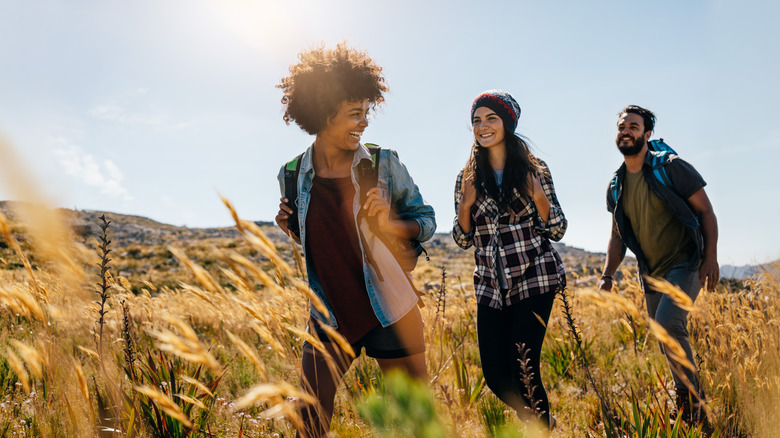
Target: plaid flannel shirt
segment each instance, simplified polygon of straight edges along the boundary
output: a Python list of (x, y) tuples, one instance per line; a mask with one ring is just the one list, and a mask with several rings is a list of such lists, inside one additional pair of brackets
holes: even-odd
[[(478, 194), (471, 212), (473, 227), (471, 233), (464, 233), (456, 215), (451, 236), (463, 250), (475, 246), (474, 288), (478, 304), (499, 308), (515, 304), (528, 297), (561, 290), (566, 286), (565, 272), (561, 258), (549, 241), (559, 241), (566, 231), (567, 222), (556, 195), (552, 179), (546, 164), (540, 160), (543, 175), (540, 179), (541, 185), (551, 205), (548, 221), (542, 221), (533, 202), (527, 200), (516, 191), (514, 197), (506, 211), (500, 212), (497, 203), (492, 198)], [(509, 288), (505, 298), (502, 297), (497, 276), (496, 255), (501, 257)], [(457, 177), (455, 192), (455, 211), (457, 212), (462, 196), (463, 170)]]

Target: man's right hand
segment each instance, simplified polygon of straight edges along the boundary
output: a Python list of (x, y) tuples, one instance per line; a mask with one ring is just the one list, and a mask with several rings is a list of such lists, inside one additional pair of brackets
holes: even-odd
[(601, 278), (598, 284), (598, 289), (602, 291), (608, 292), (612, 292), (611, 291), (613, 284), (613, 279), (611, 278)]

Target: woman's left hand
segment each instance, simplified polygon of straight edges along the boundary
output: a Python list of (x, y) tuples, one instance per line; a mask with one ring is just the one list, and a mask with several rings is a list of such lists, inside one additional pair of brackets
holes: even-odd
[(547, 222), (549, 219), (551, 204), (547, 198), (543, 188), (542, 188), (539, 175), (531, 174), (529, 172), (528, 179), (529, 195), (536, 207), (537, 212), (542, 221)]
[(541, 199), (542, 197), (546, 198), (546, 196), (543, 189), (538, 175), (533, 174), (529, 173), (528, 176), (528, 181), (529, 195), (532, 199), (537, 200)]
[(380, 230), (386, 230), (390, 220), (390, 215), (391, 209), (389, 204), (385, 198), (383, 197), (379, 188), (375, 187), (368, 190), (366, 201), (363, 207), (369, 217), (375, 217)]

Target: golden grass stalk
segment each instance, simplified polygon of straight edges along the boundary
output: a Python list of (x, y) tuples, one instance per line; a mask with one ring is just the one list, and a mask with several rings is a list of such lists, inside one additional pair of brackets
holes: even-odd
[(158, 331), (151, 328), (147, 328), (147, 333), (158, 340), (157, 346), (163, 351), (169, 352), (191, 362), (204, 365), (215, 371), (220, 370), (220, 365), (216, 360), (200, 342), (197, 335), (191, 327), (177, 318), (167, 314), (163, 319), (172, 325), (178, 328), (183, 337), (181, 337), (166, 329)]
[(233, 343), (239, 347), (239, 349), (245, 357), (251, 361), (260, 374), (262, 379), (267, 379), (267, 374), (264, 366), (259, 359), (252, 348), (248, 346), (245, 342), (228, 330), (226, 331), (229, 338)]
[(288, 233), (289, 240), (294, 256), (298, 273), (300, 277), (305, 278), (304, 261), (297, 247), (295, 240), (292, 235), (292, 233)]
[(160, 409), (166, 414), (172, 418), (177, 420), (187, 427), (192, 428), (194, 427), (188, 417), (184, 414), (179, 406), (168, 396), (155, 388), (147, 386), (135, 386), (136, 391), (146, 396), (155, 402)]
[(183, 251), (170, 245), (167, 249), (182, 263), (190, 270), (203, 287), (212, 292), (224, 294), (224, 291), (218, 283), (204, 268), (190, 260)]
[(76, 372), (77, 381), (80, 391), (86, 402), (91, 404), (91, 400), (89, 396), (89, 393), (86, 379), (81, 366), (78, 362), (74, 362), (74, 368)]
[(6, 356), (8, 363), (11, 368), (17, 375), (22, 385), (24, 390), (29, 394), (31, 390), (29, 376), (28, 372), (25, 368), (23, 363), (15, 353), (11, 349), (7, 349)]
[(239, 218), (238, 214), (234, 206), (226, 197), (219, 193), (219, 196), (224, 205), (227, 207), (234, 221), (239, 232), (243, 233), (244, 230), (242, 224), (243, 221)]
[(670, 335), (669, 335), (668, 331), (655, 321), (648, 318), (648, 322), (650, 330), (664, 347), (665, 351), (668, 352), (671, 357), (675, 362), (688, 369), (695, 372), (696, 370), (693, 364), (688, 360), (685, 352), (679, 342)]
[(208, 304), (214, 308), (218, 306), (211, 300), (212, 294), (204, 290), (191, 285), (183, 284), (185, 283), (180, 283), (183, 292), (187, 292), (194, 295)]
[(284, 276), (294, 277), (295, 272), (284, 260), (278, 253), (274, 244), (262, 231), (254, 222), (240, 221), (244, 230), (242, 234), (247, 242), (270, 260), (275, 268), (279, 269)]
[[(220, 268), (220, 272), (230, 281), (236, 286), (237, 290), (245, 294), (247, 294), (250, 288), (250, 285), (247, 277), (233, 269)], [(223, 260), (228, 260), (227, 258), (223, 258)]]
[(40, 290), (36, 277), (29, 262), (29, 261), (11, 232), (11, 228), (7, 218), (1, 211), (0, 213), (0, 233), (2, 233), (8, 243), (20, 259), (22, 262), (33, 286), (41, 297), (45, 293)]
[(182, 380), (194, 386), (206, 394), (213, 398), (214, 394), (202, 383), (196, 379), (193, 378), (184, 374), (180, 374), (179, 377)]
[(639, 311), (635, 304), (627, 298), (616, 293), (610, 292), (597, 291), (586, 289), (578, 293), (579, 297), (586, 299), (595, 304), (601, 307), (625, 312), (636, 319), (640, 319)]
[(352, 358), (355, 358), (356, 356), (355, 352), (351, 345), (337, 330), (326, 324), (319, 321), (316, 321), (320, 328), (322, 328), (328, 335), (332, 339), (337, 343), (342, 350)]
[(201, 402), (201, 401), (183, 394), (176, 394), (175, 396), (179, 398), (181, 400), (198, 407), (202, 409), (207, 409), (206, 405)]
[(314, 292), (308, 284), (293, 277), (292, 285), (298, 290), (303, 293), (306, 297), (319, 312), (325, 315), (329, 315), (328, 310), (324, 303)]
[(154, 284), (153, 284), (149, 281), (145, 280), (141, 280), (142, 283), (148, 287), (150, 291), (156, 292), (157, 290), (157, 289)]
[(250, 326), (272, 349), (278, 353), (285, 359), (287, 358), (287, 352), (285, 348), (272, 334), (267, 328), (260, 325), (255, 322), (251, 322)]
[(4, 285), (0, 286), (0, 303), (10, 308), (14, 313), (18, 313), (26, 317), (32, 317), (46, 324), (48, 318), (36, 298), (29, 292), (27, 288), (19, 284), (14, 284), (9, 286)]
[(272, 277), (259, 268), (256, 263), (241, 255), (236, 253), (232, 253), (227, 257), (231, 260), (241, 266), (254, 276), (264, 286), (274, 292), (282, 294), (283, 290), (272, 278)]
[[(312, 345), (312, 347), (322, 353), (331, 372), (334, 376), (338, 374), (338, 365), (335, 358), (332, 355), (327, 349), (323, 342), (316, 337), (305, 331), (289, 325), (287, 324), (283, 324), (284, 328), (300, 338), (304, 341)], [(349, 349), (354, 356), (354, 352), (350, 345)]]
[(292, 333), (296, 336), (309, 343), (316, 349), (325, 355), (329, 355), (329, 354), (323, 343), (316, 337), (305, 331), (292, 326), (285, 323), (284, 328)]
[[(245, 302), (237, 297), (231, 297), (233, 302), (234, 302), (242, 308), (251, 316), (259, 321), (266, 322), (268, 319), (253, 303), (250, 304)], [(264, 310), (269, 310), (268, 308)]]
[(691, 298), (679, 288), (665, 280), (646, 276), (645, 279), (651, 289), (662, 293), (670, 297), (677, 306), (686, 311), (691, 312), (695, 312), (699, 310), (694, 304)]
[(42, 363), (43, 361), (41, 353), (35, 348), (13, 338), (10, 342), (17, 350), (24, 359), (23, 359), (34, 376), (40, 379), (43, 378), (43, 368)]
[(280, 382), (278, 383), (267, 383), (258, 385), (250, 389), (248, 393), (236, 400), (233, 409), (235, 411), (243, 409), (255, 405), (267, 403), (274, 405), (283, 404), (286, 398), (291, 397), (299, 400), (304, 403), (311, 404), (316, 404), (317, 400), (314, 396), (304, 391), (298, 389), (286, 382)]
[(78, 346), (77, 348), (89, 356), (97, 360), (99, 360), (99, 356), (97, 352), (88, 348), (82, 346)]

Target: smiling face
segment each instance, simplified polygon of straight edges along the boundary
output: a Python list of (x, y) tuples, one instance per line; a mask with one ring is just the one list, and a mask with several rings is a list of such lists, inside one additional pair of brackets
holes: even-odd
[(651, 135), (651, 131), (645, 131), (643, 119), (640, 115), (632, 113), (623, 113), (618, 121), (616, 143), (618, 148), (623, 155), (628, 156), (636, 155), (642, 151)]
[(505, 147), (505, 131), (503, 121), (492, 109), (485, 107), (479, 107), (474, 112), (472, 120), (472, 126), (475, 138), (479, 145), (485, 148), (497, 146), (501, 146)]
[(336, 114), (328, 120), (325, 129), (318, 133), (318, 137), (331, 147), (343, 150), (348, 150), (353, 151), (358, 149), (363, 131), (368, 125), (368, 120), (369, 102), (367, 98), (363, 100), (351, 102), (345, 101), (338, 105)]

